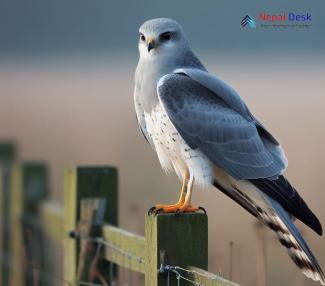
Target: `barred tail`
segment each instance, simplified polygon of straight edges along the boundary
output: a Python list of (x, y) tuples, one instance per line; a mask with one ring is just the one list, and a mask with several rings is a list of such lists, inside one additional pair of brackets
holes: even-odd
[(265, 196), (266, 201), (267, 200), (273, 211), (269, 212), (268, 211), (260, 210), (260, 219), (269, 227), (275, 232), (280, 242), (286, 249), (289, 255), (294, 262), (301, 270), (305, 275), (315, 281), (319, 281), (323, 285), (325, 285), (325, 276), (315, 257), (314, 256), (297, 228), (288, 214), (283, 208), (280, 204), (271, 198)]

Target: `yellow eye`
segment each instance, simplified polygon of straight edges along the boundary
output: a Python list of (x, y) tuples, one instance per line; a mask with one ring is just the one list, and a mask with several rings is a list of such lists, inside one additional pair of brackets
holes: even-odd
[(146, 39), (145, 37), (141, 32), (140, 34), (140, 39), (143, 43)]

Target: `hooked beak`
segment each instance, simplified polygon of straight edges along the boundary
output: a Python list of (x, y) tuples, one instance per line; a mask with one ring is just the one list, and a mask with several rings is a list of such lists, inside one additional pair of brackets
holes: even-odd
[(149, 53), (150, 51), (151, 50), (154, 48), (155, 48), (155, 43), (153, 39), (149, 39), (148, 41), (148, 45), (147, 48)]

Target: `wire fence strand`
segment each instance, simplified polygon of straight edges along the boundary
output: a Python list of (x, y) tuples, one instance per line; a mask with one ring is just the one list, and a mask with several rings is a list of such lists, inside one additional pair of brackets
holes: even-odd
[[(93, 237), (81, 235), (78, 230), (70, 232), (68, 232), (60, 227), (60, 229), (66, 237), (69, 236), (72, 238), (89, 241), (97, 244), (97, 247), (95, 256), (99, 258), (101, 255), (101, 251), (104, 246), (106, 250), (111, 252), (122, 256), (126, 258), (129, 262), (129, 268), (131, 265), (131, 260), (139, 264), (145, 264), (145, 260), (141, 257), (133, 254), (124, 250), (116, 245), (112, 242), (104, 239), (101, 237)], [(194, 270), (190, 270), (176, 265), (162, 265), (159, 270), (160, 273), (167, 275), (167, 286), (171, 285), (171, 279), (177, 279), (177, 285), (181, 285), (181, 281), (189, 283), (195, 286), (205, 286), (203, 283), (195, 281), (190, 278), (194, 275), (203, 277), (207, 280), (211, 281), (222, 280), (218, 273), (215, 278), (211, 278), (211, 275), (207, 275), (204, 273), (200, 273)], [(77, 281), (76, 276), (73, 281), (68, 281), (62, 278), (56, 276), (51, 273), (46, 272), (47, 280), (59, 280), (65, 283), (70, 286), (105, 286), (105, 284), (101, 284), (84, 281)], [(40, 223), (40, 219), (34, 220), (36, 218), (31, 216), (26, 218), (27, 221), (32, 222), (36, 225)], [(132, 278), (129, 272), (126, 278), (128, 284), (119, 284), (123, 286), (127, 286), (132, 284)], [(108, 272), (109, 270), (109, 277), (113, 277), (114, 270), (113, 269), (113, 264), (115, 264), (110, 262)], [(109, 286), (118, 286), (114, 280), (109, 283)], [(81, 221), (79, 225), (88, 223), (89, 222)], [(35, 265), (31, 267), (35, 270)], [(176, 278), (171, 278), (174, 276)]]
[[(200, 273), (194, 270), (190, 270), (179, 266), (171, 265), (161, 265), (160, 270), (159, 268), (159, 273), (167, 275), (167, 286), (169, 286), (171, 282), (171, 277), (172, 277), (171, 273), (174, 274), (178, 284), (176, 285), (181, 285), (181, 281), (187, 282), (193, 285), (198, 286), (206, 286), (202, 282), (198, 282), (188, 277), (195, 275), (201, 276), (210, 281), (217, 281), (222, 278), (218, 275), (211, 279), (211, 275), (207, 275), (203, 273)], [(105, 240), (101, 237), (93, 237), (83, 236), (78, 234), (75, 236), (82, 240), (86, 240), (94, 242), (99, 245), (103, 245), (111, 251), (115, 252), (121, 255), (126, 257), (130, 261), (132, 259), (140, 264), (145, 264), (145, 260), (143, 258), (128, 252), (122, 249), (115, 245), (111, 241)], [(127, 280), (131, 284), (130, 274)], [(99, 284), (86, 284), (88, 285), (95, 286)], [(109, 270), (112, 271), (112, 269)]]

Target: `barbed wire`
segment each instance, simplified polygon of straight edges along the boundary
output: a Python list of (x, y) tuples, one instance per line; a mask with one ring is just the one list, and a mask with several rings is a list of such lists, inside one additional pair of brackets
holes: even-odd
[[(70, 232), (69, 231), (69, 236), (73, 238), (77, 238), (81, 240), (84, 240), (95, 243), (97, 246), (95, 257), (94, 259), (99, 258), (100, 258), (101, 253), (101, 249), (104, 245), (106, 250), (108, 249), (112, 252), (118, 253), (117, 254), (125, 257), (130, 261), (132, 260), (140, 264), (144, 264), (145, 260), (141, 257), (133, 254), (124, 250), (116, 245), (110, 241), (106, 240), (101, 237), (90, 237), (79, 233), (74, 231)], [(107, 284), (96, 284), (91, 282), (81, 281), (76, 281), (77, 285), (94, 286), (102, 286)], [(109, 276), (112, 280), (113, 274), (113, 266), (114, 262), (110, 261), (109, 268)], [(127, 283), (122, 285), (132, 285), (130, 278), (130, 275), (127, 275)], [(129, 269), (126, 267), (122, 267), (128, 270), (131, 270), (131, 261), (129, 264)], [(109, 285), (110, 286), (111, 286), (115, 285), (115, 281), (111, 281)]]
[[(104, 245), (105, 246), (111, 250), (116, 252), (121, 255), (129, 259), (129, 260), (133, 259), (139, 263), (139, 264), (143, 264), (146, 262), (145, 261), (142, 257), (138, 256), (126, 251), (119, 247), (115, 245), (111, 242), (102, 238), (103, 237), (94, 237), (84, 236), (76, 233), (72, 235), (71, 235), (71, 233), (68, 235), (72, 236), (74, 236), (82, 240), (86, 240), (92, 242), (97, 243), (97, 246), (100, 247)], [(98, 249), (97, 247), (97, 251), (99, 252)]]
[(179, 286), (180, 285), (180, 281), (183, 280), (189, 282), (194, 285), (197, 286), (202, 286), (204, 285), (199, 282), (193, 281), (190, 279), (184, 276), (178, 271), (177, 270), (178, 267), (176, 266), (172, 266), (166, 265), (164, 266), (166, 270), (167, 272), (168, 270), (167, 285), (168, 286), (170, 285), (170, 272), (174, 273), (176, 277), (177, 281), (177, 285)]
[[(69, 232), (60, 226), (54, 226), (60, 229), (60, 231), (64, 232), (64, 236), (82, 240), (86, 240), (90, 242), (96, 243), (97, 247), (95, 254), (95, 258), (99, 258), (101, 255), (101, 249), (104, 245), (106, 249), (116, 253), (119, 255), (124, 257), (130, 261), (129, 267), (132, 260), (139, 264), (145, 264), (145, 259), (139, 256), (125, 250), (119, 247), (111, 241), (105, 239), (101, 237), (93, 237), (81, 234), (78, 229), (73, 231), (69, 231)], [(216, 277), (211, 277), (211, 275), (207, 275), (204, 273), (200, 273), (194, 270), (190, 270), (176, 265), (161, 265), (158, 273), (167, 275), (167, 280), (166, 285), (169, 286), (171, 282), (171, 274), (173, 274), (177, 280), (177, 285), (181, 285), (181, 281), (189, 283), (195, 286), (204, 286), (203, 282), (198, 282), (190, 279), (191, 275), (197, 275), (205, 278), (210, 281), (223, 280), (220, 276), (220, 272)], [(57, 277), (53, 278), (55, 280), (60, 280), (65, 283), (69, 285), (94, 286), (102, 286), (108, 284), (101, 284), (84, 281), (77, 281), (76, 277), (73, 281), (68, 281), (62, 278)], [(25, 221), (38, 225), (41, 221), (34, 216), (25, 217)], [(113, 277), (113, 267), (114, 262), (109, 264), (109, 277)], [(91, 222), (84, 221), (80, 221), (78, 225), (91, 224)], [(115, 281), (111, 281), (109, 286), (115, 285)], [(35, 265), (33, 268), (35, 269)]]
[[(177, 280), (177, 285), (181, 285), (182, 280), (192, 284), (196, 286), (204, 286), (203, 282), (198, 282), (191, 279), (187, 276), (193, 275), (197, 275), (206, 278), (207, 280), (214, 281), (222, 279), (219, 274), (212, 278), (211, 275), (207, 275), (194, 270), (190, 270), (179, 266), (169, 265), (161, 265), (159, 271), (160, 274), (167, 274), (167, 286), (171, 285), (170, 284), (171, 278), (170, 272), (174, 274)], [(111, 242), (100, 237), (90, 237), (81, 235), (76, 233), (78, 238), (82, 240), (87, 240), (92, 242), (97, 243), (97, 251), (101, 245), (103, 245), (111, 250), (116, 252), (130, 260), (134, 260), (141, 264), (141, 263), (145, 264), (145, 260), (143, 258), (128, 252), (119, 247), (115, 245)], [(88, 284), (94, 286), (97, 284)]]
[[(194, 270), (190, 270), (179, 266), (163, 265), (162, 264), (159, 270), (160, 273), (166, 273), (166, 271), (168, 276), (167, 279), (167, 286), (169, 286), (170, 280), (170, 273), (176, 274), (175, 275), (179, 286), (180, 284), (180, 280), (183, 280), (192, 284), (192, 285), (199, 286), (203, 286), (205, 285), (201, 282), (194, 281), (184, 275), (196, 275), (204, 277), (209, 280), (212, 281), (219, 281), (219, 279), (223, 279), (218, 275), (217, 274), (215, 278), (211, 278), (211, 276), (206, 275), (202, 273), (200, 273)], [(184, 273), (183, 275), (181, 274)]]

